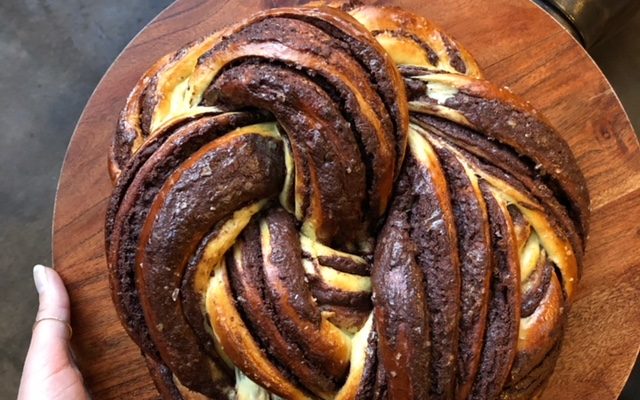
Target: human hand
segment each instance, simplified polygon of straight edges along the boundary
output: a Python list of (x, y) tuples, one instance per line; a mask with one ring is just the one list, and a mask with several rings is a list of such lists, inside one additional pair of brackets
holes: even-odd
[(69, 297), (62, 281), (58, 274), (53, 269), (40, 265), (36, 265), (33, 270), (34, 280), (39, 296), (39, 306), (33, 330), (31, 342), (26, 358), (21, 380), (18, 396), (18, 400), (63, 399), (90, 399), (83, 383), (83, 378), (73, 361), (69, 347), (69, 342), (71, 335), (71, 329), (69, 324), (70, 312)]

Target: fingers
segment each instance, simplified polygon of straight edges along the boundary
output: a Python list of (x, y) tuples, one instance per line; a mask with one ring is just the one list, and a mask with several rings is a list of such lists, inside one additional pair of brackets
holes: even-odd
[(34, 280), (39, 296), (39, 306), (35, 322), (30, 346), (26, 358), (19, 392), (18, 399), (23, 400), (42, 398), (56, 399), (69, 398), (86, 398), (86, 392), (82, 384), (82, 377), (74, 364), (69, 349), (70, 331), (70, 307), (69, 298), (65, 287), (59, 275), (52, 269), (38, 264), (33, 270)]
[(25, 364), (25, 373), (36, 370), (44, 373), (57, 371), (67, 366), (72, 365), (68, 348), (68, 342), (70, 338), (70, 332), (68, 325), (70, 314), (69, 298), (61, 278), (53, 269), (40, 265), (36, 265), (33, 270), (34, 282), (39, 295), (39, 306), (34, 325), (31, 343)]
[(34, 280), (39, 296), (39, 306), (34, 327), (34, 338), (45, 338), (53, 344), (67, 346), (67, 342), (70, 338), (69, 319), (70, 321), (70, 307), (68, 294), (62, 280), (55, 270), (40, 265), (36, 265), (33, 270)]

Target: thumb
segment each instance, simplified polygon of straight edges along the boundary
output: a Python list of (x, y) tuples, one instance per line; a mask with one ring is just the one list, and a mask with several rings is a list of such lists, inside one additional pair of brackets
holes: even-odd
[(34, 280), (39, 296), (39, 306), (34, 327), (31, 350), (38, 350), (36, 354), (50, 354), (49, 358), (67, 362), (70, 361), (68, 347), (71, 334), (69, 322), (70, 318), (70, 307), (68, 294), (62, 280), (55, 270), (41, 265), (36, 265), (33, 270)]
[(81, 378), (72, 360), (69, 348), (71, 329), (69, 324), (70, 312), (69, 298), (61, 278), (53, 269), (40, 265), (36, 265), (33, 270), (35, 284), (39, 297), (39, 305), (30, 345), (25, 362), (18, 399), (44, 398), (37, 396), (33, 396), (35, 392), (45, 391), (51, 394), (51, 388), (47, 388), (46, 382), (57, 385), (61, 382), (74, 381)]

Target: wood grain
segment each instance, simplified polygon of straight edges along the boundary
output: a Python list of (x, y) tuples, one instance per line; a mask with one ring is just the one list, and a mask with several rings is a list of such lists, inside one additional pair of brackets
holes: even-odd
[[(569, 320), (569, 327), (556, 372), (543, 395), (544, 399), (616, 399), (636, 358), (640, 341), (640, 228), (637, 223), (640, 215), (640, 151), (637, 139), (617, 98), (602, 74), (583, 50), (554, 20), (527, 0), (406, 0), (393, 3), (428, 17), (440, 25), (474, 54), (490, 79), (511, 89), (528, 100), (548, 117), (570, 144), (587, 178), (592, 198), (592, 228), (580, 290)], [(156, 398), (157, 394), (138, 351), (120, 326), (109, 296), (103, 244), (103, 224), (107, 199), (111, 190), (106, 164), (107, 150), (115, 128), (117, 116), (129, 91), (142, 73), (157, 58), (187, 42), (266, 7), (286, 4), (292, 1), (257, 1), (179, 0), (160, 14), (126, 48), (103, 78), (81, 116), (68, 149), (59, 183), (53, 229), (54, 264), (65, 281), (71, 294), (74, 332), (73, 346), (87, 384), (95, 399)]]

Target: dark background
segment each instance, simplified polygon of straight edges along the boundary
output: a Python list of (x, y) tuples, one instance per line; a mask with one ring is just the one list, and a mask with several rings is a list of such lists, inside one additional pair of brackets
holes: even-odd
[[(0, 171), (0, 309), (0, 399), (15, 398), (37, 304), (36, 294), (32, 281), (32, 266), (37, 263), (51, 264), (51, 223), (56, 185), (66, 147), (80, 113), (99, 80), (116, 56), (142, 27), (169, 4), (170, 0), (110, 0), (98, 2), (87, 0), (0, 0)], [(616, 90), (633, 122), (636, 132), (640, 131), (640, 41), (637, 33), (640, 29), (640, 15), (636, 15), (631, 21), (589, 50)], [(640, 372), (638, 367), (620, 399), (640, 399)]]

